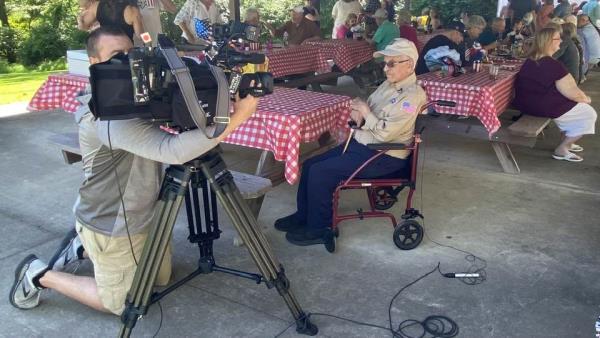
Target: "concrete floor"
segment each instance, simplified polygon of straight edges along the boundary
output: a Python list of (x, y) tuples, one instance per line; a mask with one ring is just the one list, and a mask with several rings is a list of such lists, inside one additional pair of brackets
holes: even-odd
[[(582, 164), (567, 163), (550, 159), (551, 151), (559, 136), (553, 125), (534, 149), (513, 147), (523, 173), (517, 176), (502, 173), (490, 145), (484, 142), (443, 134), (425, 133), (421, 179), (414, 201), (425, 216), (425, 228), (428, 236), (419, 247), (411, 251), (399, 251), (392, 242), (392, 229), (386, 220), (350, 221), (343, 223), (335, 254), (327, 253), (322, 246), (298, 247), (287, 244), (283, 234), (271, 228), (274, 220), (295, 210), (295, 186), (281, 184), (267, 194), (259, 219), (274, 251), (284, 265), (298, 300), (307, 312), (324, 312), (386, 326), (389, 299), (403, 286), (441, 263), (444, 272), (464, 272), (469, 266), (462, 253), (434, 244), (434, 240), (469, 251), (487, 260), (487, 282), (473, 287), (434, 274), (403, 292), (395, 303), (392, 313), (396, 324), (407, 318), (423, 319), (432, 313), (452, 317), (460, 327), (459, 337), (593, 337), (595, 319), (600, 313), (600, 274), (598, 267), (600, 235), (600, 137), (586, 137), (579, 143), (586, 148)], [(0, 287), (5, 297), (12, 282), (15, 265), (27, 254), (34, 253), (47, 258), (73, 223), (71, 210), (82, 176), (79, 164), (68, 166), (64, 164), (57, 148), (46, 141), (50, 134), (73, 131), (76, 127), (70, 114), (53, 110), (3, 118), (0, 125), (0, 181), (4, 183), (0, 193)], [(291, 317), (276, 291), (248, 281), (215, 273), (198, 277), (161, 301), (164, 316), (158, 337), (273, 337), (287, 326)], [(116, 317), (98, 313), (51, 291), (42, 294), (40, 307), (28, 311), (14, 310), (5, 298), (0, 304), (0, 337), (110, 337), (117, 334), (120, 323)], [(232, 246), (233, 234), (228, 217), (222, 217), (223, 236), (215, 245), (215, 256), (221, 265), (256, 271), (245, 248)], [(387, 337), (389, 331), (357, 326), (331, 318), (315, 317), (321, 337)], [(175, 228), (174, 276), (180, 277), (194, 268), (198, 251), (186, 241), (187, 231), (182, 217)], [(233, 169), (250, 171), (258, 158), (259, 152), (226, 145), (225, 157)], [(134, 330), (134, 336), (152, 336), (158, 328), (161, 313), (155, 305)], [(583, 87), (592, 95), (596, 109), (600, 108), (600, 73), (593, 73)], [(348, 192), (342, 206), (345, 211), (367, 206), (363, 194)], [(340, 87), (327, 90), (357, 90), (344, 79)], [(90, 275), (92, 271), (89, 262), (82, 265), (78, 273)], [(291, 328), (282, 337), (297, 336)], [(393, 210), (398, 216), (402, 209), (398, 204)]]

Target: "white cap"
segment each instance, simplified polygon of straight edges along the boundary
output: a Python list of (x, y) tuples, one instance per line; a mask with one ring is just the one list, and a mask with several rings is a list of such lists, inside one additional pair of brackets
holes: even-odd
[(377, 9), (373, 15), (374, 18), (378, 18), (387, 19), (388, 15), (387, 11), (381, 8), (379, 9)]
[(391, 43), (386, 46), (383, 50), (375, 52), (372, 57), (391, 56), (397, 56), (404, 55), (410, 57), (413, 61), (413, 67), (416, 66), (418, 59), (418, 52), (416, 47), (412, 41), (402, 38), (397, 38)]
[(292, 11), (298, 13), (302, 13), (303, 15), (304, 11), (304, 7), (302, 6), (296, 6), (292, 8)]

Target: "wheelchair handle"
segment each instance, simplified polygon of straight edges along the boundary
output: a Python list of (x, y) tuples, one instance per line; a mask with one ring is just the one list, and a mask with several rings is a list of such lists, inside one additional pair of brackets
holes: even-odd
[(439, 106), (450, 107), (454, 107), (456, 106), (456, 102), (452, 101), (444, 100), (437, 100), (433, 103)]

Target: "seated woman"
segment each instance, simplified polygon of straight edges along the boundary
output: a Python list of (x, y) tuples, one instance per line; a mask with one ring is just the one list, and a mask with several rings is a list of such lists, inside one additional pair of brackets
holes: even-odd
[(79, 29), (89, 31), (95, 24), (99, 23), (99, 25), (104, 27), (109, 26), (118, 28), (124, 32), (131, 40), (136, 42), (136, 45), (141, 45), (142, 43), (139, 37), (144, 31), (141, 14), (137, 5), (127, 0), (100, 0), (91, 2), (85, 9), (81, 11), (77, 19)]
[(582, 147), (574, 143), (584, 135), (595, 133), (595, 122), (598, 114), (590, 104), (592, 99), (578, 88), (573, 77), (560, 62), (551, 57), (559, 50), (561, 42), (560, 31), (553, 27), (547, 27), (538, 31), (528, 58), (520, 70), (515, 81), (515, 91), (516, 95), (513, 103), (522, 113), (537, 116), (552, 118), (563, 134), (563, 139), (554, 151), (552, 158), (574, 162), (584, 161), (582, 157), (573, 153), (583, 151)]
[[(304, 162), (297, 194), (297, 211), (293, 214), (277, 220), (274, 225), (277, 230), (285, 231), (287, 240), (293, 244), (303, 246), (325, 243), (325, 238), (331, 233), (332, 209), (332, 198), (335, 188), (342, 180), (346, 179), (368, 159), (378, 152), (369, 148), (366, 144), (379, 143), (410, 143), (413, 137), (415, 122), (421, 106), (426, 103), (425, 91), (417, 85), (414, 70), (418, 56), (417, 50), (413, 43), (406, 39), (398, 38), (381, 51), (375, 52), (374, 57), (384, 56), (386, 80), (366, 101), (354, 99), (351, 106), (351, 118), (361, 128), (356, 131), (345, 152), (343, 144)], [(394, 150), (386, 153), (366, 167), (358, 177), (363, 178), (372, 178), (384, 176), (398, 171), (409, 165), (409, 150)]]
[(336, 34), (335, 39), (342, 39), (351, 38), (353, 37), (352, 33), (351, 28), (357, 25), (358, 17), (355, 13), (349, 13), (344, 24), (338, 27)]

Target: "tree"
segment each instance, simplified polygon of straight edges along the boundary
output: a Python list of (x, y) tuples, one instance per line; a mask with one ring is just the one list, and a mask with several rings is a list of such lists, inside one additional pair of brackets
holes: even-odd
[(0, 23), (1, 23), (3, 27), (10, 27), (9, 24), (7, 10), (5, 0), (0, 0)]

